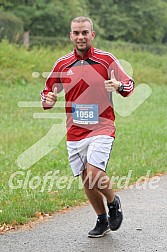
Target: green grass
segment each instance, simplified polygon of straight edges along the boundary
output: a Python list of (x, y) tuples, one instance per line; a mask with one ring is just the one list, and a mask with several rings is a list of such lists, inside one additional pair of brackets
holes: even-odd
[[(79, 185), (78, 177), (74, 179), (68, 162), (65, 137), (56, 148), (28, 169), (23, 171), (18, 165), (16, 161), (19, 155), (47, 134), (54, 122), (54, 119), (33, 119), (33, 113), (46, 113), (40, 108), (24, 108), (18, 107), (18, 102), (23, 101), (40, 101), (40, 92), (44, 84), (44, 78), (33, 79), (31, 75), (32, 71), (38, 71), (41, 73), (45, 71), (49, 71), (56, 59), (69, 51), (69, 47), (63, 50), (57, 49), (54, 54), (48, 49), (35, 49), (28, 51), (22, 48), (18, 48), (4, 42), (0, 44), (1, 82), (0, 95), (1, 107), (0, 162), (0, 224), (5, 223), (25, 223), (29, 220), (34, 217), (36, 211), (48, 213), (54, 212), (67, 206), (72, 206), (80, 203), (87, 199), (82, 189), (78, 189)], [(127, 48), (127, 51), (113, 47), (114, 53), (118, 58), (123, 58), (129, 61), (134, 69), (134, 77), (137, 84), (144, 82), (150, 85), (152, 89), (152, 94), (140, 107), (129, 116), (124, 118), (116, 114), (116, 124), (117, 128), (116, 137), (110, 161), (108, 165), (107, 172), (110, 177), (115, 176), (127, 176), (129, 170), (132, 170), (132, 175), (130, 183), (132, 183), (142, 176), (145, 176), (149, 169), (151, 172), (150, 176), (160, 172), (167, 172), (167, 168), (165, 156), (166, 151), (166, 141), (165, 137), (166, 123), (166, 106), (167, 82), (165, 72), (165, 66), (167, 63), (167, 55), (159, 56), (147, 52), (137, 51), (133, 52)], [(67, 176), (68, 181), (59, 185), (65, 185), (66, 189), (58, 189), (58, 183), (62, 182), (56, 178), (50, 192), (49, 190), (49, 181), (42, 192), (43, 178), (48, 171), (53, 172), (59, 169), (58, 177)], [(11, 189), (9, 185), (9, 180), (14, 172), (20, 172), (13, 181), (15, 186), (20, 184), (20, 188), (16, 189)], [(33, 180), (36, 175), (41, 180), (37, 188), (32, 189), (33, 184)], [(72, 180), (70, 189), (67, 188), (70, 179)], [(57, 112), (54, 108), (51, 113)], [(38, 182), (34, 180), (34, 185)], [(29, 176), (26, 180), (27, 173)]]

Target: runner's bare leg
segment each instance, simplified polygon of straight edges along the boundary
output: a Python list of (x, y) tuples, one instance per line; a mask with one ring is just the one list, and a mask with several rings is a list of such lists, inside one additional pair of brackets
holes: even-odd
[[(97, 214), (98, 215), (102, 214), (106, 212), (104, 203), (103, 199), (103, 195), (105, 196), (108, 202), (112, 202), (114, 199), (114, 191), (111, 186), (111, 183), (108, 177), (105, 172), (94, 166), (90, 164), (87, 164), (87, 169), (84, 170), (82, 174), (82, 179), (84, 183), (84, 186), (85, 192), (90, 202), (94, 209)], [(91, 180), (88, 179), (88, 175), (90, 175)], [(94, 184), (91, 182), (95, 182)], [(104, 183), (101, 182), (104, 181)], [(99, 186), (102, 185), (102, 187)]]

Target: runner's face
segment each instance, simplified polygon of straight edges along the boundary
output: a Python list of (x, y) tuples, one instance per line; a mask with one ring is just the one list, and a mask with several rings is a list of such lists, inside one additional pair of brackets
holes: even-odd
[(70, 35), (71, 40), (76, 48), (77, 52), (82, 55), (83, 54), (89, 49), (95, 36), (95, 32), (91, 30), (91, 24), (87, 21), (83, 22), (72, 22), (71, 26), (71, 30)]

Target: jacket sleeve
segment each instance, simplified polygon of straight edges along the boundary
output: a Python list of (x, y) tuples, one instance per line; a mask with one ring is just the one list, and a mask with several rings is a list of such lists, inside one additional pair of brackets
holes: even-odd
[(123, 91), (119, 92), (117, 93), (119, 93), (123, 96), (125, 97), (130, 95), (133, 92), (134, 88), (134, 80), (126, 73), (121, 65), (117, 59), (115, 58), (110, 65), (109, 70), (109, 79), (111, 76), (111, 70), (114, 70), (114, 74), (116, 79), (121, 82), (124, 86), (124, 87)]
[(58, 93), (62, 91), (63, 87), (61, 82), (59, 69), (58, 64), (57, 62), (56, 62), (49, 75), (47, 79), (46, 80), (44, 88), (41, 93), (41, 99), (42, 105), (44, 109), (49, 109), (53, 107), (49, 105), (46, 102), (46, 96), (49, 92), (53, 92), (54, 88), (57, 87), (57, 91)]

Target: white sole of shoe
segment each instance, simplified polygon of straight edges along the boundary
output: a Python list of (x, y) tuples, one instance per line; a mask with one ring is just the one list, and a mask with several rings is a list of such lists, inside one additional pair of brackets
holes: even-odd
[(89, 235), (88, 233), (88, 237), (91, 238), (98, 238), (103, 237), (103, 236), (111, 231), (110, 229), (107, 230), (102, 233), (104, 234), (98, 235)]

